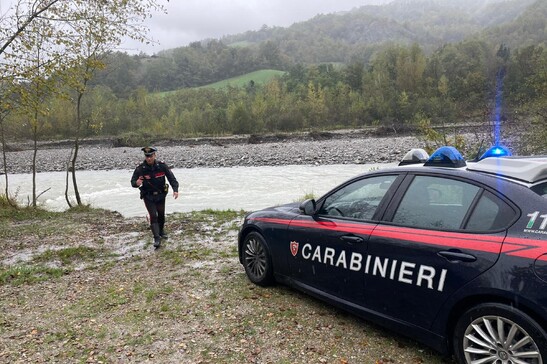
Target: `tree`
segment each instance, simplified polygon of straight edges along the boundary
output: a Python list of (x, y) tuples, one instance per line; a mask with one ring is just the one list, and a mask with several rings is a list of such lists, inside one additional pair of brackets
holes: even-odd
[[(81, 10), (80, 20), (75, 24), (77, 34), (80, 36), (81, 42), (67, 44), (67, 50), (71, 53), (76, 54), (75, 64), (64, 72), (66, 82), (74, 89), (76, 94), (75, 101), (76, 115), (75, 126), (74, 145), (69, 168), (72, 173), (72, 181), (75, 197), (78, 205), (82, 205), (76, 178), (76, 165), (79, 149), (79, 142), (82, 126), (82, 114), (81, 109), (83, 96), (87, 91), (88, 85), (96, 70), (105, 68), (103, 60), (106, 54), (119, 44), (122, 36), (128, 31), (134, 31), (126, 34), (137, 39), (143, 36), (138, 28), (133, 28), (130, 22), (131, 16), (146, 16), (147, 8), (132, 8), (128, 4), (110, 8), (110, 12), (105, 12), (104, 8), (93, 6), (88, 3)], [(66, 202), (71, 206), (67, 187), (65, 194)]]
[(6, 117), (12, 110), (11, 101), (7, 98), (3, 96), (0, 100), (0, 142), (2, 149), (3, 170), (5, 181), (5, 191), (4, 191), (7, 202), (11, 205), (11, 200), (9, 197), (9, 182), (8, 175), (6, 149), (7, 151), (6, 138), (6, 134), (5, 121)]
[[(163, 9), (156, 0), (70, 0), (18, 0), (0, 21), (0, 59), (4, 60), (0, 65), (0, 82), (10, 81), (10, 87), (20, 91), (20, 102), (25, 106), (22, 110), (29, 118), (34, 142), (34, 162), (37, 154), (37, 142), (41, 117), (45, 111), (38, 106), (44, 98), (59, 73), (71, 68), (83, 70), (83, 80), (77, 88), (77, 107), (79, 107), (87, 83), (91, 77), (90, 71), (98, 66), (97, 57), (107, 49), (118, 45), (124, 36), (146, 42), (146, 28), (143, 22), (151, 10)], [(33, 182), (33, 206), (36, 206), (36, 198), (35, 187)], [(79, 111), (76, 122), (78, 131), (81, 124)], [(74, 165), (77, 152), (72, 159)]]
[(19, 103), (17, 112), (24, 116), (28, 123), (33, 143), (32, 174), (32, 206), (37, 207), (36, 164), (38, 148), (37, 144), (40, 135), (46, 126), (45, 119), (48, 113), (49, 109), (46, 102), (48, 96), (54, 93), (54, 86), (55, 80), (50, 76), (52, 69), (55, 65), (57, 55), (51, 44), (48, 43), (45, 35), (35, 30), (36, 26), (42, 29), (49, 27), (44, 20), (38, 19), (29, 27), (32, 31), (20, 36), (21, 46), (25, 47), (26, 52), (24, 54), (27, 58), (22, 61), (25, 66), (20, 76), (22, 79), (17, 84), (15, 89), (18, 94)]

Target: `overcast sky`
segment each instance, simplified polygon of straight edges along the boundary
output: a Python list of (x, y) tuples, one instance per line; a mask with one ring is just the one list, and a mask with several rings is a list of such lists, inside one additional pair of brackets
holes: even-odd
[(148, 45), (130, 41), (125, 41), (121, 46), (121, 50), (130, 53), (137, 53), (141, 51), (151, 55), (165, 49), (185, 46), (194, 41), (198, 41), (209, 38), (219, 38), (225, 35), (241, 33), (250, 30), (259, 30), (263, 25), (272, 26), (289, 26), (294, 23), (307, 20), (317, 15), (350, 10), (364, 5), (388, 3), (393, 0), (171, 0), (164, 3), (168, 14), (154, 14), (147, 24), (150, 29), (149, 36), (158, 43)]

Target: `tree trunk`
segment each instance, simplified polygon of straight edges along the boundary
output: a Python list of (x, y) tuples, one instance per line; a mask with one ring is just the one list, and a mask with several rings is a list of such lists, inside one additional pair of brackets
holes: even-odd
[(3, 121), (4, 115), (0, 116), (0, 136), (2, 147), (3, 168), (5, 179), (5, 196), (7, 203), (11, 205), (12, 206), (14, 206), (14, 204), (10, 198), (9, 193), (9, 183), (7, 165), (6, 145), (5, 136), (4, 125)]
[(77, 184), (76, 175), (76, 162), (78, 154), (79, 148), (79, 142), (81, 126), (81, 102), (83, 95), (82, 91), (78, 93), (76, 109), (77, 107), (77, 125), (74, 146), (71, 163), (72, 175), (72, 179), (74, 190), (75, 195), (78, 206), (82, 206), (82, 203)]
[(32, 170), (32, 205), (35, 209), (37, 207), (36, 182), (36, 176), (37, 170), (36, 172), (37, 147), (37, 141), (38, 125), (37, 127), (38, 119), (38, 112), (35, 112), (34, 119), (35, 124), (33, 127), (33, 147)]
[(71, 207), (72, 209), (72, 204), (68, 195), (69, 185), (70, 164), (72, 162), (70, 162), (72, 158), (73, 152), (73, 148), (72, 150), (66, 165), (67, 167), (66, 173), (65, 190), (65, 199), (70, 209)]

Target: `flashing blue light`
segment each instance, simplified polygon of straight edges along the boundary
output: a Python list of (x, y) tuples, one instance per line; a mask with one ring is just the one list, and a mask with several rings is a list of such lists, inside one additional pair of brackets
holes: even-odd
[(467, 165), (463, 157), (457, 149), (453, 147), (449, 146), (445, 146), (437, 149), (431, 156), (424, 164), (424, 166), (450, 167), (454, 168), (463, 167)]
[(497, 157), (510, 156), (512, 155), (508, 148), (507, 148), (503, 146), (493, 146), (484, 153), (479, 159), (479, 161), (490, 157)]

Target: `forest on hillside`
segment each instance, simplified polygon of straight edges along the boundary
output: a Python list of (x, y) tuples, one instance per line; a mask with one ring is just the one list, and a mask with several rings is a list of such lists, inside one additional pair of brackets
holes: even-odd
[[(80, 109), (83, 125), (77, 132), (84, 136), (118, 136), (129, 143), (144, 143), (154, 138), (298, 131), (380, 126), (393, 133), (411, 130), (429, 131), (432, 126), (465, 122), (493, 123), (499, 120), (529, 132), (529, 151), (545, 152), (547, 148), (545, 121), (547, 114), (547, 52), (545, 41), (547, 6), (546, 1), (468, 1), (482, 7), (445, 8), (443, 2), (432, 0), (399, 0), (385, 7), (362, 8), (343, 14), (319, 15), (307, 22), (299, 23), (287, 28), (268, 28), (218, 40), (207, 40), (153, 55), (106, 54), (104, 70), (98, 67), (82, 100)], [(66, 91), (43, 98), (44, 110), (31, 130), (42, 139), (70, 138), (76, 133), (74, 123), (76, 113), (73, 93), (60, 77), (57, 89)], [(276, 69), (286, 73), (264, 84), (251, 81), (243, 87), (228, 87), (220, 89), (194, 87), (263, 69)], [(29, 138), (32, 134), (24, 113), (13, 112), (5, 119), (5, 133), (12, 139)], [(456, 20), (448, 21), (447, 11), (452, 11)], [(405, 12), (411, 4), (413, 12)]]
[(394, 45), (409, 46), (417, 43), (428, 55), (446, 44), (452, 44), (471, 39), (483, 41), (495, 47), (501, 44), (513, 49), (531, 45), (544, 45), (547, 39), (545, 20), (547, 13), (547, 2), (540, 0), (461, 0), (456, 2), (435, 0), (401, 0), (382, 6), (365, 6), (349, 12), (321, 15), (286, 28), (264, 26), (260, 31), (251, 31), (218, 39), (196, 41), (187, 46), (163, 51), (151, 56), (143, 54), (133, 56), (120, 52), (110, 54), (105, 60), (107, 67), (95, 75), (92, 84), (109, 87), (119, 97), (126, 97), (130, 91), (142, 85), (149, 92), (168, 91), (201, 86), (262, 69), (275, 69), (285, 71), (296, 65), (315, 65), (327, 63), (345, 65), (357, 62), (367, 64), (377, 54)]

